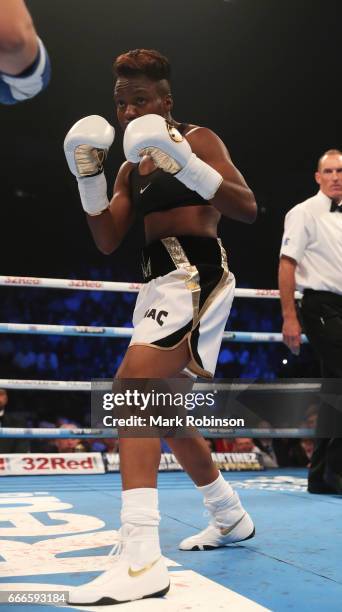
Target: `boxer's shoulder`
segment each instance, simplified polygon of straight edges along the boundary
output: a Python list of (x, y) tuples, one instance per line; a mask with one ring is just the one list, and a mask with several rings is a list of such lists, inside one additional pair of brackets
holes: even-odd
[(184, 132), (184, 135), (190, 144), (193, 151), (194, 152), (201, 157), (205, 153), (206, 156), (215, 155), (219, 154), (230, 159), (230, 156), (227, 147), (220, 137), (211, 129), (203, 126), (195, 126), (189, 125), (190, 129)]

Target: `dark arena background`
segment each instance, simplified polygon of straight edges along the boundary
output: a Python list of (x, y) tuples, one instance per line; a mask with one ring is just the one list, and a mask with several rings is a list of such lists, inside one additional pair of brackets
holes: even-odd
[[(105, 257), (94, 245), (79, 199), (76, 182), (66, 164), (62, 143), (69, 128), (82, 117), (98, 113), (115, 126), (116, 137), (105, 164), (109, 196), (124, 155), (113, 99), (113, 59), (121, 53), (134, 48), (156, 48), (169, 58), (172, 67), (173, 117), (178, 121), (207, 126), (219, 135), (256, 196), (259, 217), (250, 225), (222, 218), (219, 229), (238, 288), (277, 290), (279, 252), (285, 215), (290, 208), (318, 192), (314, 177), (318, 158), (328, 149), (341, 149), (341, 38), (342, 2), (338, 0), (175, 0), (171, 3), (154, 0), (26, 0), (37, 31), (48, 49), (53, 73), (47, 90), (31, 100), (12, 106), (1, 106), (0, 264), (0, 386), (9, 394), (4, 416), (0, 413), (0, 576), (0, 594), (15, 591), (62, 591), (85, 582), (107, 567), (109, 550), (117, 540), (121, 492), (117, 438), (85, 435), (90, 423), (90, 379), (110, 379), (120, 364), (129, 342), (127, 335), (97, 338), (89, 327), (97, 327), (101, 337), (104, 327), (130, 328), (137, 292), (62, 289), (42, 287), (25, 277), (133, 283), (142, 283), (139, 259), (144, 240), (143, 225), (137, 220), (117, 252)], [(337, 611), (341, 609), (342, 577), (339, 556), (341, 545), (340, 496), (311, 496), (306, 488), (319, 400), (319, 363), (309, 344), (302, 344), (300, 356), (294, 356), (281, 341), (282, 316), (277, 292), (264, 292), (264, 299), (254, 296), (235, 298), (226, 329), (236, 337), (222, 343), (216, 373), (216, 378), (256, 380), (271, 385), (282, 379), (309, 381), (296, 432), (290, 432), (283, 400), (282, 423), (289, 435), (273, 437), (271, 409), (258, 427), (265, 430), (264, 440), (253, 430), (239, 436), (206, 434), (207, 442), (226, 479), (233, 483), (256, 524), (256, 537), (250, 541), (206, 553), (178, 551), (177, 541), (206, 524), (200, 497), (164, 443), (160, 476), (161, 542), (169, 564), (173, 588), (164, 599), (122, 604), (122, 610), (224, 610), (236, 612), (264, 610)], [(45, 333), (30, 327), (45, 324), (83, 328), (73, 335)], [(11, 333), (8, 324), (26, 324), (26, 333)], [(17, 428), (17, 439), (8, 434), (8, 427)], [(18, 599), (11, 602), (10, 610), (19, 610)], [(39, 608), (50, 610), (53, 602)], [(100, 610), (96, 605), (81, 609)]]

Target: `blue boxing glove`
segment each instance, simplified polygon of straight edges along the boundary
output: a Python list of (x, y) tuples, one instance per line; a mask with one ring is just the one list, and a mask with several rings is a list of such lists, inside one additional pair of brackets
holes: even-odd
[(50, 80), (51, 69), (49, 57), (42, 42), (38, 37), (38, 54), (33, 64), (18, 75), (11, 75), (0, 72), (0, 103), (7, 105), (13, 105), (20, 101), (24, 101), (35, 96), (47, 87)]

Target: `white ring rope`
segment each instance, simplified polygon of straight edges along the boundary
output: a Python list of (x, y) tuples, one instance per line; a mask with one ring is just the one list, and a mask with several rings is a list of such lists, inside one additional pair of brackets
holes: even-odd
[(56, 391), (80, 391), (91, 392), (91, 382), (83, 381), (62, 381), (46, 380), (4, 379), (0, 379), (0, 388), (19, 390), (33, 390)]
[[(0, 286), (26, 287), (94, 291), (129, 292), (138, 292), (142, 284), (136, 283), (114, 282), (91, 280), (61, 279), (18, 276), (0, 276)], [(0, 323), (0, 333), (29, 334), (46, 334), (74, 336), (130, 338), (133, 332), (133, 328), (56, 325), (9, 323)], [(109, 429), (105, 430), (83, 429), (66, 430), (51, 428), (2, 428), (0, 430), (0, 438), (12, 437), (19, 438), (69, 438), (88, 437), (92, 438), (117, 437), (117, 430)], [(0, 387), (9, 389), (59, 391), (91, 391), (91, 383), (84, 381), (59, 381), (0, 379)], [(282, 333), (244, 332), (224, 332), (223, 339), (235, 342), (283, 342)], [(319, 384), (296, 383), (291, 385), (272, 383), (268, 385), (256, 384), (236, 384), (228, 385), (230, 390), (273, 390), (283, 388), (298, 391), (317, 391), (321, 388)], [(292, 428), (288, 429), (273, 430), (247, 429), (243, 431), (243, 435), (249, 437), (268, 437), (272, 431), (272, 437), (298, 437), (299, 434), (306, 437), (313, 437), (313, 430)], [(236, 288), (234, 297), (249, 298), (279, 299), (279, 291), (274, 289), (252, 289)], [(222, 437), (223, 431), (218, 432), (202, 430), (202, 435), (209, 435), (213, 437)], [(233, 437), (241, 434), (242, 430), (232, 430), (224, 431), (225, 437)], [(196, 383), (194, 389), (201, 389), (206, 387), (206, 383)], [(299, 292), (295, 292), (295, 300), (302, 297)], [(302, 342), (307, 342), (306, 336), (302, 336)], [(222, 390), (224, 385), (219, 386)]]
[[(282, 390), (304, 392), (316, 392), (321, 390), (321, 383), (245, 383), (219, 383), (195, 383), (193, 388), (198, 391), (202, 391), (210, 389), (237, 391), (253, 390), (254, 391), (277, 391)], [(82, 381), (65, 381), (43, 380), (5, 379), (0, 379), (0, 388), (23, 390), (69, 391), (82, 391), (89, 392), (92, 390), (92, 382)], [(97, 390), (101, 389), (101, 379), (96, 379), (93, 384)], [(106, 391), (109, 383), (108, 379), (103, 379), (103, 387)]]
[[(23, 428), (1, 427), (0, 432), (0, 438), (47, 438), (101, 438), (118, 437), (116, 429), (102, 429), (76, 428), (71, 430), (52, 428)], [(241, 391), (275, 391), (284, 390), (288, 392), (318, 392), (321, 388), (321, 383), (242, 383), (216, 383), (194, 383), (194, 391), (203, 391), (209, 388), (217, 388), (217, 390)], [(310, 438), (314, 436), (314, 430), (306, 428), (256, 429), (239, 428), (223, 429), (218, 428), (210, 429), (199, 428), (200, 433), (204, 436), (213, 438), (220, 437), (238, 437), (243, 436), (255, 438), (260, 437), (269, 437), (276, 438), (285, 437), (290, 438), (305, 437)], [(23, 390), (68, 391), (83, 391), (89, 393), (92, 389), (92, 382), (83, 381), (22, 380), (9, 379), (0, 379), (0, 388)], [(102, 381), (98, 379), (94, 382), (98, 390), (101, 385)], [(109, 382), (104, 379), (103, 384), (108, 386)]]
[[(76, 429), (38, 428), (15, 428), (5, 427), (0, 429), (0, 438), (23, 438), (27, 439), (44, 438), (61, 438), (65, 439), (76, 438), (118, 438), (118, 433), (116, 429)], [(276, 428), (272, 429), (266, 428), (262, 429), (252, 428), (245, 428), (215, 429), (215, 430), (199, 428), (199, 432), (206, 437), (218, 438), (227, 437), (249, 437), (254, 438), (258, 437), (265, 438), (272, 437), (276, 438), (283, 437), (287, 438), (300, 437), (314, 437), (314, 430), (307, 428), (300, 429), (298, 428), (286, 428), (282, 429)]]
[[(142, 285), (138, 283), (115, 282), (92, 280), (63, 279), (51, 278), (27, 277), (23, 276), (0, 276), (0, 286), (27, 287), (77, 290), (94, 291), (129, 292), (138, 292)], [(274, 289), (257, 289), (237, 288), (235, 291), (235, 297), (248, 298), (260, 298), (279, 299), (279, 291)], [(301, 299), (301, 293), (295, 292), (295, 299)]]
[[(74, 336), (129, 338), (133, 335), (133, 328), (108, 327), (88, 326), (55, 325), (39, 324), (7, 323), (0, 323), (0, 333), (57, 335)], [(234, 332), (226, 331), (223, 335), (222, 341), (241, 342), (251, 343), (254, 342), (283, 342), (283, 338), (281, 333), (271, 332), (248, 332), (236, 331)], [(303, 344), (308, 342), (306, 336), (302, 335), (301, 340)]]
[[(0, 276), (0, 286), (46, 288), (97, 291), (138, 292), (142, 284), (136, 283), (114, 282), (91, 280), (61, 279), (16, 276)], [(83, 326), (57, 325), (10, 323), (0, 323), (0, 333), (50, 334), (55, 335), (130, 338), (133, 332), (132, 328)], [(224, 332), (223, 339), (235, 342), (283, 342), (282, 333), (245, 332), (237, 331), (235, 332)], [(274, 289), (242, 289), (235, 289), (235, 297), (279, 299), (279, 291)], [(296, 299), (301, 297), (301, 293), (295, 292)], [(307, 339), (303, 334), (302, 342), (306, 343)]]
[(132, 336), (133, 328), (106, 327), (90, 326), (51, 325), (41, 324), (6, 323), (0, 323), (0, 333), (25, 334), (32, 334), (78, 336), (83, 336), (85, 335), (97, 337), (115, 337), (128, 338)]

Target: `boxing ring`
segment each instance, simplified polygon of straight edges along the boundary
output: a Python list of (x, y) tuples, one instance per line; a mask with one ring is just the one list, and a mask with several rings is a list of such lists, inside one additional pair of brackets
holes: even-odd
[[(160, 527), (162, 550), (168, 561), (172, 587), (166, 598), (133, 602), (116, 606), (67, 606), (72, 610), (108, 610), (175, 612), (217, 610), (239, 612), (265, 610), (338, 611), (342, 597), (342, 574), (339, 561), (342, 538), (339, 522), (341, 499), (337, 496), (309, 495), (306, 490), (306, 469), (283, 469), (263, 471), (222, 472), (237, 490), (247, 511), (251, 513), (256, 525), (256, 537), (241, 544), (206, 552), (185, 552), (178, 550), (178, 542), (207, 524), (200, 496), (185, 473), (170, 467), (159, 472), (159, 495), (162, 520)], [(43, 593), (63, 594), (69, 587), (87, 582), (108, 567), (110, 550), (117, 540), (120, 511), (120, 476), (115, 466), (105, 465), (99, 453), (86, 453), (82, 457), (61, 455), (59, 464), (50, 459), (40, 472), (41, 463), (32, 455), (25, 456), (17, 471), (6, 472), (6, 460), (0, 457), (1, 492), (0, 499), (0, 602), (13, 591), (17, 595), (2, 609), (36, 611), (48, 612), (57, 602), (44, 600)], [(127, 328), (6, 323), (0, 323), (0, 333), (55, 334), (90, 337), (128, 338), (132, 332)], [(138, 291), (138, 284), (1, 276), (0, 285), (8, 286), (105, 291)], [(91, 384), (86, 381), (52, 381), (0, 379), (0, 387), (19, 390), (74, 391), (89, 393)], [(102, 432), (86, 429), (71, 430), (19, 428), (10, 430), (2, 428), (0, 437), (55, 438), (100, 438)], [(282, 334), (251, 332), (225, 332), (224, 340), (236, 342), (280, 342)], [(236, 297), (278, 298), (278, 292), (273, 290), (237, 289)], [(35, 604), (19, 598), (29, 593), (39, 594), (40, 600)], [(293, 435), (310, 434), (309, 430), (298, 430)], [(256, 433), (248, 430), (244, 435)], [(64, 605), (62, 598), (57, 605)], [(107, 431), (102, 437), (110, 437)], [(281, 433), (287, 437), (291, 432)]]

